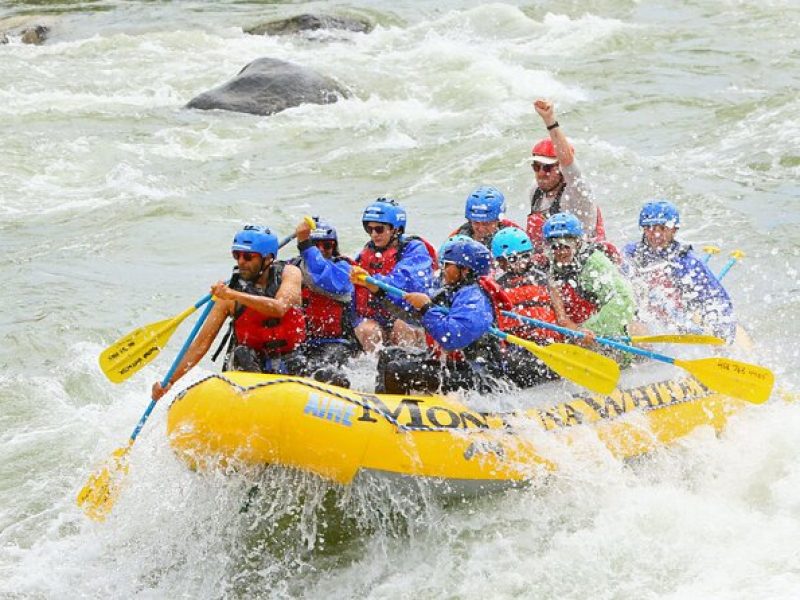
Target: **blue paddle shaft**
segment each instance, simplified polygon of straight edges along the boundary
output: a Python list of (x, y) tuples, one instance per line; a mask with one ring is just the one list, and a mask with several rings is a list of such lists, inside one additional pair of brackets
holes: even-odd
[[(674, 364), (675, 359), (666, 355), (627, 345), (607, 338), (595, 337), (596, 341), (607, 346), (670, 364)], [(502, 311), (503, 316), (504, 315), (535, 326), (548, 329), (570, 336), (580, 338), (586, 337), (584, 333), (566, 328), (533, 318), (527, 317), (508, 311)]]
[[(211, 301), (211, 293), (198, 302), (194, 307), (198, 307), (205, 303), (209, 303), (201, 314), (172, 364), (169, 370), (161, 382), (162, 387), (166, 386), (197, 335), (199, 331), (209, 314), (215, 303)], [(148, 406), (131, 434), (129, 443), (133, 443), (151, 414), (157, 402), (156, 400), (151, 400)]]
[(730, 258), (726, 264), (722, 268), (717, 276), (717, 281), (721, 281), (730, 270), (737, 261), (737, 258)]

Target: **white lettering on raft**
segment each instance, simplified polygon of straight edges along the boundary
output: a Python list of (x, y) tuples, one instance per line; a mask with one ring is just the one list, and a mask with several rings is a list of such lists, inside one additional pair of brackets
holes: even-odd
[(310, 393), (304, 410), (304, 414), (310, 414), (318, 418), (326, 419), (330, 421), (344, 425), (348, 427), (352, 426), (352, 417), (355, 409), (355, 405), (343, 401), (332, 397), (320, 396), (315, 393)]

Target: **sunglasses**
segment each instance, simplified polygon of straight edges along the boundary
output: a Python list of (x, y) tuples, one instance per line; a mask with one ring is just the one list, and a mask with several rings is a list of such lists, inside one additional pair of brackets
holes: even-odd
[(544, 164), (537, 162), (533, 162), (532, 167), (534, 172), (538, 172), (542, 169), (545, 173), (549, 173), (553, 170), (558, 167), (558, 163), (550, 164)]
[(531, 252), (524, 252), (526, 253), (521, 253), (505, 257), (501, 257), (511, 264), (522, 261), (528, 261), (531, 257)]
[(369, 234), (375, 233), (379, 235), (383, 234), (388, 228), (386, 225), (374, 225), (376, 226), (368, 225), (364, 226), (365, 231)]
[(255, 258), (261, 258), (261, 255), (259, 253), (242, 251), (235, 250), (231, 252), (234, 260), (238, 261), (241, 256), (247, 263)]
[(551, 250), (555, 250), (553, 251), (559, 250), (570, 249), (574, 249), (574, 245), (570, 243), (563, 243), (555, 242), (557, 243), (552, 243), (550, 246)]
[(335, 248), (336, 242), (331, 240), (319, 240), (314, 242), (315, 246), (327, 250), (331, 250)]

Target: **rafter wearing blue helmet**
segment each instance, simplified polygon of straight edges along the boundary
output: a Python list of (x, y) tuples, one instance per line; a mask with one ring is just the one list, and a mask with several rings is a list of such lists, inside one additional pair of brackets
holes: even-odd
[(302, 294), (307, 336), (302, 355), (298, 360), (299, 374), (342, 387), (349, 387), (350, 382), (340, 368), (354, 355), (357, 345), (353, 331), (351, 304), (354, 290), (350, 278), (350, 261), (338, 253), (338, 237), (335, 227), (327, 221), (314, 217), (315, 226), (312, 230), (306, 219), (301, 220), (295, 230), (299, 255), (290, 261), (301, 270), (303, 277)]
[(496, 232), (507, 227), (519, 227), (513, 222), (504, 218), (506, 210), (506, 201), (502, 192), (495, 187), (483, 185), (473, 190), (467, 198), (465, 204), (465, 217), (468, 221), (461, 225), (451, 236), (458, 234), (465, 235), (490, 247), (492, 239)]
[(690, 245), (681, 244), (675, 239), (680, 223), (680, 215), (676, 206), (668, 200), (661, 199), (645, 203), (639, 215), (639, 224), (644, 231), (640, 241), (627, 244), (623, 249), (625, 272), (633, 281), (640, 305), (639, 317), (647, 327), (655, 329), (676, 329), (688, 332), (696, 332), (699, 324), (700, 329), (732, 341), (736, 331), (736, 321), (731, 300), (727, 292), (710, 270), (694, 253)]
[[(557, 321), (551, 302), (546, 273), (538, 268), (536, 263), (532, 260), (533, 250), (532, 242), (525, 232), (516, 228), (508, 228), (499, 232), (494, 238), (492, 250), (500, 269), (496, 276), (498, 284), (504, 289), (512, 306), (511, 311), (521, 315), (552, 323)], [(541, 343), (551, 342), (558, 338), (549, 330), (530, 327), (518, 320), (501, 315), (499, 319), (500, 328), (519, 337)], [(529, 369), (530, 360), (523, 360), (513, 379), (519, 385), (532, 385), (552, 375), (539, 364)], [(526, 355), (520, 359), (528, 359)]]
[(497, 384), (492, 378), (502, 376), (504, 367), (503, 353), (496, 338), (487, 334), (495, 322), (495, 310), (492, 297), (485, 287), (491, 268), (491, 255), (486, 247), (472, 239), (454, 241), (445, 247), (442, 258), (443, 263), (442, 274), (444, 289), (433, 298), (421, 293), (408, 294), (406, 298), (421, 317), (421, 322), (432, 343), (429, 353), (415, 355), (391, 350), (384, 353), (379, 361), (382, 389), (389, 393), (430, 392), (440, 389), (445, 392), (460, 389), (478, 389), (487, 392)]
[(402, 290), (427, 292), (432, 288), (434, 279), (433, 268), (436, 263), (436, 250), (421, 237), (404, 234), (407, 222), (406, 212), (395, 200), (380, 198), (367, 206), (362, 215), (362, 224), (371, 239), (358, 255), (351, 273), (351, 281), (356, 284), (354, 305), (355, 313), (354, 321), (356, 337), (366, 351), (373, 351), (384, 342), (417, 344), (421, 343), (422, 337), (419, 328), (405, 322), (411, 310), (410, 306), (401, 299), (387, 297), (372, 286), (364, 284), (363, 275), (369, 275)]
[(231, 249), (239, 273), (229, 285), (220, 281), (210, 287), (215, 301), (204, 325), (189, 347), (166, 386), (162, 387), (160, 381), (153, 384), (151, 396), (156, 401), (177, 381), (204, 357), (227, 319), (231, 320), (230, 340), (223, 370), (240, 370), (271, 373), (290, 373), (289, 360), (305, 340), (305, 319), (301, 309), (301, 273), (295, 266), (276, 260), (279, 243), (274, 233), (268, 227), (247, 225), (235, 234)]
[(597, 243), (583, 243), (583, 231), (581, 223), (574, 215), (567, 213), (558, 213), (547, 219), (543, 227), (543, 235), (548, 244), (551, 257), (550, 276), (555, 285), (550, 287), (559, 291), (559, 298), (552, 298), (561, 324), (573, 329), (579, 329), (586, 334), (587, 344), (591, 344), (594, 335), (607, 336), (625, 335), (627, 327), (634, 315), (635, 307), (632, 288)]

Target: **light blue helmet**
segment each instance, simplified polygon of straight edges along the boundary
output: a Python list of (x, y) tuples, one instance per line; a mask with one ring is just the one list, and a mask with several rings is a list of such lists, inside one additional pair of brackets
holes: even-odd
[(491, 248), (494, 259), (501, 258), (506, 258), (514, 255), (533, 252), (533, 246), (531, 241), (527, 234), (519, 228), (513, 227), (506, 227), (497, 232), (493, 238)]
[(470, 269), (478, 277), (490, 275), (491, 269), (491, 264), (492, 260), (488, 249), (482, 244), (471, 239), (465, 240), (458, 240), (451, 243), (444, 248), (441, 259), (442, 263), (452, 263)]
[(231, 249), (233, 251), (255, 252), (264, 257), (268, 255), (277, 256), (279, 247), (278, 237), (267, 227), (256, 225), (245, 225), (241, 230), (237, 232), (234, 238)]
[(313, 242), (330, 240), (334, 241), (338, 241), (337, 231), (332, 225), (325, 221), (315, 218), (316, 227), (311, 231), (309, 239)]
[(379, 198), (367, 206), (362, 215), (362, 223), (373, 222), (387, 224), (396, 229), (404, 231), (406, 224), (406, 212), (395, 200), (386, 198)]
[(468, 241), (473, 239), (468, 236), (463, 234), (457, 234), (450, 237), (443, 243), (439, 249), (438, 254), (440, 265), (443, 261), (443, 256), (447, 248), (453, 243), (460, 241)]
[(548, 240), (565, 237), (573, 237), (580, 238), (583, 234), (582, 226), (579, 220), (573, 215), (569, 213), (557, 213), (547, 219), (543, 227), (543, 237)]
[(666, 200), (658, 200), (648, 202), (642, 207), (639, 217), (639, 226), (643, 227), (657, 225), (665, 225), (669, 227), (678, 227), (680, 223), (680, 219), (678, 209), (673, 203)]
[(474, 190), (466, 200), (465, 211), (465, 218), (470, 221), (483, 222), (498, 221), (506, 210), (506, 204), (504, 196), (497, 188), (490, 186), (481, 186)]

